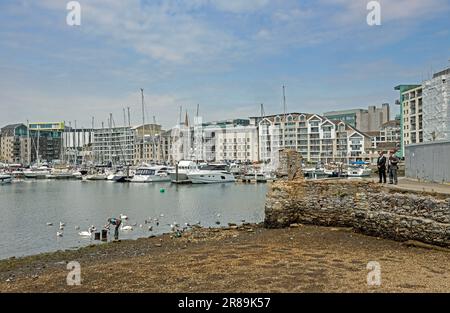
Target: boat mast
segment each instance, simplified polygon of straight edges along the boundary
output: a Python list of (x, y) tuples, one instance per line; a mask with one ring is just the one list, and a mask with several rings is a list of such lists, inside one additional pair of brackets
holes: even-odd
[(29, 120), (27, 120), (27, 160), (28, 166), (31, 166), (31, 146), (30, 133), (29, 124)]
[(141, 161), (144, 162), (144, 158), (145, 154), (144, 152), (145, 144), (145, 115), (144, 96), (144, 90), (145, 89), (141, 88), (141, 93), (142, 111), (142, 119), (143, 123), (142, 128), (142, 146), (141, 157)]
[(110, 132), (110, 139), (109, 152), (110, 150), (109, 157), (109, 161), (111, 164), (112, 166), (113, 162), (113, 157), (112, 153), (113, 153), (112, 149), (113, 141), (113, 117), (111, 112), (110, 114), (109, 122)]

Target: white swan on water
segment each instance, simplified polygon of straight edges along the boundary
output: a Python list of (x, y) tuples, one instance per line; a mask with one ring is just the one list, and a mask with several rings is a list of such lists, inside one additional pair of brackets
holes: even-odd
[(83, 237), (90, 237), (92, 236), (92, 232), (94, 228), (92, 225), (88, 230), (89, 231), (85, 231), (79, 232), (79, 235)]
[(125, 231), (132, 231), (133, 229), (133, 227), (131, 226), (125, 226), (122, 224), (120, 228), (120, 230)]

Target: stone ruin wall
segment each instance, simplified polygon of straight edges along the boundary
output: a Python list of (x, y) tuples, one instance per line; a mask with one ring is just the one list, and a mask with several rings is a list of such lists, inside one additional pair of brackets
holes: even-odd
[(296, 223), (340, 227), (351, 227), (364, 234), (401, 241), (414, 240), (439, 246), (450, 247), (450, 197), (414, 192), (400, 192), (384, 188), (372, 182), (340, 180), (308, 181), (300, 179), (292, 181), (280, 181), (272, 184), (266, 200), (265, 213), (265, 227), (270, 228), (284, 228)]

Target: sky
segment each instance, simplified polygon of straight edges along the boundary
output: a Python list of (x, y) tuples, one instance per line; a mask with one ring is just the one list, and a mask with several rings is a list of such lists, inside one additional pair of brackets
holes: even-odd
[(393, 87), (400, 84), (420, 83), (434, 72), (450, 66), (450, 0), (381, 0), (381, 26), (367, 25), (367, 0), (119, 0), (79, 0), (81, 7), (81, 26), (69, 26), (66, 21), (68, 0), (0, 0), (0, 127), (10, 123), (33, 121), (77, 121), (78, 127), (90, 127), (93, 116), (96, 128), (112, 114), (116, 125), (123, 124), (123, 108), (130, 107), (132, 123), (137, 124), (142, 121), (140, 88), (144, 88), (146, 121), (153, 121), (153, 117), (166, 128), (174, 126), (178, 120), (180, 106), (193, 117), (198, 103), (202, 118), (209, 121), (260, 115), (260, 103), (264, 104), (265, 114), (283, 113), (282, 86), (286, 86), (287, 111), (293, 112), (322, 113), (333, 110), (359, 108), (390, 103), (396, 111), (394, 103), (398, 96)]

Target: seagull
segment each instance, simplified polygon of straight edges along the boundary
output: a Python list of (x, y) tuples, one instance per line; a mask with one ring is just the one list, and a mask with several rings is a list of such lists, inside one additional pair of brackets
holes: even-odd
[(79, 226), (75, 226), (75, 230), (79, 230), (81, 228)]
[(56, 233), (57, 237), (63, 237), (63, 232), (58, 232)]
[(154, 230), (153, 229), (153, 226), (149, 226), (148, 229), (150, 231)]
[(49, 222), (45, 225), (49, 226), (53, 226), (53, 223)]
[(59, 225), (60, 223), (60, 227), (64, 227), (66, 224), (65, 223), (60, 221)]
[(125, 214), (120, 214), (120, 218), (124, 220), (128, 220), (128, 216), (124, 215)]

